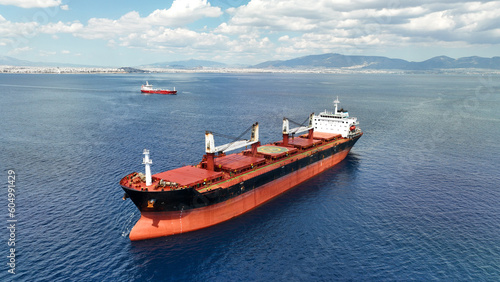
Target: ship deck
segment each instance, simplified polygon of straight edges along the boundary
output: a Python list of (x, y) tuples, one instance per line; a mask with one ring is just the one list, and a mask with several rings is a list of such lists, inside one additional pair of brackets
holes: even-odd
[[(316, 139), (310, 140), (306, 138), (296, 137), (292, 138), (290, 138), (288, 142), (288, 146), (292, 146), (294, 147), (302, 150), (307, 149), (322, 142), (322, 140)], [(283, 145), (283, 141), (279, 141), (275, 143), (278, 145)]]
[(287, 155), (291, 155), (297, 152), (298, 150), (297, 148), (281, 146), (279, 146), (271, 144), (269, 144), (258, 147), (257, 152), (266, 158), (273, 159), (277, 159), (282, 158), (282, 157)]
[(214, 161), (215, 167), (221, 169), (225, 171), (240, 171), (251, 168), (255, 166), (258, 166), (265, 163), (265, 158), (249, 156), (241, 154), (232, 154), (216, 158)]
[(178, 168), (172, 170), (166, 171), (152, 175), (153, 179), (160, 179), (166, 182), (174, 183), (173, 186), (177, 186), (186, 187), (194, 186), (216, 180), (222, 178), (223, 174), (222, 172), (211, 171), (204, 169), (192, 166), (186, 166)]
[(307, 134), (289, 139), (288, 145), (284, 146), (282, 140), (271, 144), (260, 145), (254, 153), (250, 150), (245, 150), (239, 153), (217, 156), (214, 160), (215, 171), (206, 170), (207, 159), (203, 159), (198, 166), (186, 166), (162, 172), (152, 175), (152, 185), (147, 186), (145, 182), (145, 176), (141, 173), (133, 173), (122, 179), (121, 184), (132, 189), (148, 191), (157, 191), (193, 188), (200, 191), (216, 183), (231, 181), (241, 175), (259, 168), (280, 163), (283, 160), (287, 160), (292, 156), (301, 154), (319, 146), (336, 143), (335, 140), (343, 139), (340, 134), (317, 132), (313, 132), (313, 139), (309, 139)]
[[(336, 139), (342, 138), (342, 135), (337, 133), (329, 133), (313, 131), (313, 139), (321, 140), (326, 141), (330, 141)], [(308, 135), (306, 134), (299, 136), (302, 138), (308, 138)]]

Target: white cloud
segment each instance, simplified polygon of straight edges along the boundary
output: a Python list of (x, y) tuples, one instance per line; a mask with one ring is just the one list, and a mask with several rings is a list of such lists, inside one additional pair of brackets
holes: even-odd
[(184, 26), (184, 25), (195, 21), (205, 17), (218, 17), (222, 15), (221, 9), (217, 7), (213, 7), (205, 0), (175, 0), (169, 9), (156, 10), (144, 19), (148, 24), (166, 26)]
[(221, 24), (214, 30), (217, 33), (219, 33), (231, 35), (235, 35), (249, 33), (252, 28), (248, 26), (229, 25), (225, 22)]
[(280, 41), (284, 41), (282, 42), (286, 41), (289, 41), (290, 39), (291, 38), (287, 35), (283, 36), (282, 36), (277, 40)]
[(286, 1), (276, 1), (254, 0), (245, 5), (235, 8), (231, 8), (226, 11), (233, 15), (229, 22), (228, 26), (244, 26), (272, 30), (305, 31), (316, 29), (321, 19), (333, 17), (340, 13), (329, 8), (322, 6), (322, 2), (316, 2), (296, 0)]
[(64, 23), (60, 21), (56, 23), (50, 23), (46, 25), (40, 27), (38, 30), (42, 33), (54, 34), (59, 33), (74, 33), (78, 32), (83, 29), (83, 25), (82, 24), (78, 22), (70, 23)]
[(61, 5), (61, 0), (0, 0), (0, 5), (10, 5), (19, 7), (24, 8), (42, 8), (55, 7)]
[(500, 44), (500, 39), (497, 35), (500, 25), (497, 18), (500, 13), (500, 1), (428, 1), (424, 0), (407, 2), (379, 0), (353, 1), (317, 1), (313, 2), (298, 0), (252, 0), (246, 5), (225, 10), (232, 16), (230, 20), (220, 25), (215, 31), (225, 34), (234, 34), (239, 31), (249, 31), (262, 37), (277, 34), (275, 53), (295, 55), (299, 53), (339, 52), (352, 53), (396, 47), (415, 46), (428, 46), (434, 44), (448, 47), (474, 43)]
[(26, 52), (33, 50), (33, 48), (26, 46), (24, 47), (16, 48), (8, 52), (9, 55), (15, 55)]
[(151, 27), (147, 23), (141, 20), (140, 16), (137, 12), (133, 11), (128, 13), (124, 15), (118, 20), (114, 20), (103, 18), (91, 18), (88, 22), (86, 26), (82, 26), (82, 29), (78, 31), (73, 33), (76, 36), (88, 39), (111, 39), (117, 36), (119, 36), (133, 32), (136, 32), (142, 30), (147, 30)]
[(50, 51), (40, 50), (39, 53), (40, 56), (44, 57), (53, 56), (57, 54), (58, 53), (54, 51)]
[(402, 27), (408, 30), (421, 30), (425, 32), (431, 31), (442, 30), (452, 30), (456, 26), (456, 22), (450, 14), (444, 11), (441, 11), (428, 14), (421, 17), (410, 19), (408, 24), (402, 25)]
[(143, 47), (153, 48), (156, 47), (178, 47), (193, 46), (205, 38), (211, 35), (204, 33), (200, 34), (196, 32), (184, 28), (170, 29), (161, 27), (156, 29), (150, 30), (146, 33), (132, 33), (124, 37), (119, 38), (122, 46)]
[(37, 30), (39, 26), (39, 24), (35, 22), (13, 22), (6, 20), (2, 17), (0, 20), (0, 38), (12, 38), (14, 37), (27, 39), (32, 38), (38, 34)]
[(219, 7), (213, 7), (205, 0), (175, 0), (169, 9), (157, 10), (145, 17), (141, 17), (138, 12), (132, 11), (115, 20), (106, 18), (92, 18), (88, 20), (87, 25), (84, 25), (78, 22), (64, 24), (60, 22), (56, 24), (49, 24), (42, 28), (41, 32), (46, 33), (63, 32), (87, 39), (101, 39), (110, 40), (120, 38), (125, 38), (136, 33), (144, 33), (149, 31), (153, 31), (158, 27), (168, 27), (172, 28), (181, 27), (205, 17), (217, 17), (223, 14)]
[[(322, 0), (314, 1), (292, 0), (251, 0), (245, 5), (229, 8), (224, 11), (205, 0), (174, 0), (170, 8), (157, 10), (141, 16), (138, 11), (131, 11), (118, 18), (91, 18), (85, 22), (75, 21), (42, 23), (32, 22), (10, 22), (0, 15), (0, 42), (4, 45), (15, 37), (30, 39), (40, 34), (49, 34), (53, 39), (64, 33), (80, 38), (104, 40), (110, 48), (124, 47), (178, 54), (206, 54), (207, 58), (244, 58), (250, 61), (264, 60), (277, 54), (287, 57), (325, 52), (352, 53), (374, 52), (392, 48), (413, 48), (433, 46), (448, 48), (463, 46), (473, 49), (475, 45), (500, 45), (500, 23), (497, 19), (500, 12), (500, 1), (435, 0), (398, 1), (376, 0)], [(0, 3), (26, 3), (59, 6), (63, 11), (70, 8), (57, 0), (24, 1), (0, 0)], [(211, 24), (219, 19), (218, 27), (194, 28), (196, 21), (212, 18)]]
[[(13, 23), (0, 16), (0, 38), (22, 38), (26, 37), (30, 39), (40, 34), (51, 34), (52, 38), (58, 38), (58, 34), (69, 34), (86, 39), (100, 39), (108, 41), (108, 46), (113, 48), (119, 46), (157, 50), (163, 50), (171, 48), (186, 48), (190, 50), (202, 50), (206, 48), (224, 47), (227, 39), (224, 35), (207, 32), (197, 32), (181, 27), (185, 25), (206, 17), (218, 17), (222, 15), (221, 8), (213, 7), (205, 0), (189, 0), (185, 1), (175, 0), (169, 9), (157, 10), (144, 17), (134, 10), (117, 19), (99, 18), (92, 18), (85, 24), (78, 21), (70, 22), (64, 22), (60, 21), (43, 25), (35, 22)], [(40, 51), (39, 56), (49, 56), (54, 55), (54, 51)], [(1, 43), (7, 44), (5, 39)], [(62, 9), (68, 8), (63, 5)]]

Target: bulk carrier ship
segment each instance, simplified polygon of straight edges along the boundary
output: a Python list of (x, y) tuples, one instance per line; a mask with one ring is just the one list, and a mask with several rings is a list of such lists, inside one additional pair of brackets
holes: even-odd
[[(291, 129), (289, 125), (291, 120), (283, 118), (283, 139), (273, 143), (261, 145), (259, 141), (259, 126), (257, 122), (251, 126), (251, 136), (249, 140), (241, 140), (215, 147), (213, 132), (205, 132), (205, 154), (199, 164), (181, 167), (151, 175), (151, 161), (148, 150), (144, 150), (145, 173), (133, 172), (121, 179), (120, 184), (125, 192), (124, 199), (130, 198), (141, 212), (140, 218), (129, 234), (129, 238), (134, 241), (172, 235), (197, 230), (220, 223), (242, 214), (264, 203), (310, 178), (332, 167), (344, 159), (362, 134), (356, 117), (349, 117), (349, 113), (342, 109), (338, 110), (338, 98), (334, 101), (335, 111), (325, 111), (316, 116), (313, 112), (309, 117), (308, 124)], [(245, 148), (251, 147), (238, 153), (226, 154), (226, 152)], [(294, 137), (298, 133), (307, 133)]]

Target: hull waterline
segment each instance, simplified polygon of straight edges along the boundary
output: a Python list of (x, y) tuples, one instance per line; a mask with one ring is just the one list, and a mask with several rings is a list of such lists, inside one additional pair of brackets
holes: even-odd
[(176, 95), (177, 91), (169, 90), (155, 90), (157, 91), (149, 90), (141, 90), (142, 93), (149, 94), (159, 94), (172, 95)]

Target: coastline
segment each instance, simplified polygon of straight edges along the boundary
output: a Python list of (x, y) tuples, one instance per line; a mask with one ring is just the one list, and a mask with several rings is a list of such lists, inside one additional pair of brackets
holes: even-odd
[(131, 68), (122, 67), (118, 68), (108, 67), (56, 67), (22, 66), (0, 65), (0, 73), (9, 74), (116, 74), (139, 73), (288, 73), (321, 74), (415, 74), (450, 74), (473, 75), (481, 75), (485, 74), (496, 75), (500, 74), (500, 70), (472, 68), (448, 69), (418, 70), (411, 70), (389, 69), (385, 70), (369, 69), (363, 69), (355, 67), (337, 68), (227, 68), (229, 67), (219, 68), (202, 67), (192, 68), (150, 68), (134, 69), (130, 71)]

